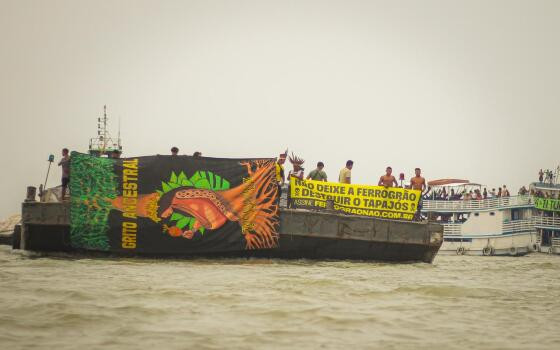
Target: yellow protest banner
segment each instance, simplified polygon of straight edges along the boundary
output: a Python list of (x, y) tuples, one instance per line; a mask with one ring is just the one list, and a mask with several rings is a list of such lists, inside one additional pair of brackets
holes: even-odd
[(326, 200), (334, 200), (334, 209), (350, 214), (378, 217), (392, 219), (412, 220), (418, 208), (421, 192), (417, 190), (399, 188), (353, 184), (347, 184), (307, 180), (302, 180), (292, 177), (290, 181), (290, 194), (293, 205), (298, 208), (326, 208)]

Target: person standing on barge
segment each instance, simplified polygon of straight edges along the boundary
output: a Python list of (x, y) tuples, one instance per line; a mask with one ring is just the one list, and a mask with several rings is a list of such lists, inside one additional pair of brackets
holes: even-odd
[(317, 168), (309, 173), (306, 179), (309, 180), (309, 179), (317, 181), (327, 181), (327, 176), (325, 172), (323, 171), (324, 165), (325, 164), (321, 161), (317, 163)]
[(296, 156), (292, 152), (292, 156), (288, 158), (290, 162), (293, 166), (293, 170), (290, 170), (288, 174), (288, 189), (287, 204), (288, 208), (293, 208), (293, 203), (291, 198), (290, 183), (292, 177), (303, 181), (304, 175), (304, 168), (302, 167), (304, 160)]
[(62, 151), (62, 158), (57, 165), (61, 166), (62, 170), (62, 177), (61, 181), (62, 187), (61, 200), (65, 200), (67, 189), (70, 179), (70, 160), (69, 151), (66, 147)]
[(278, 159), (275, 165), (276, 180), (278, 187), (278, 202), (280, 201), (282, 190), (282, 186), (284, 185), (285, 181), (285, 175), (284, 168), (283, 163), (284, 165), (287, 155), (287, 149), (286, 152), (282, 154), (280, 154)]
[[(415, 168), (415, 176), (411, 178), (410, 182), (411, 186), (411, 189), (415, 190), (419, 190), (422, 194), (425, 191), (426, 187), (426, 183), (425, 178), (421, 176), (421, 169), (419, 168)], [(423, 201), (422, 196), (421, 194), (420, 198), (417, 208), (417, 210), (414, 216), (414, 220), (418, 221), (422, 220), (421, 211), (423, 205)], [(451, 194), (453, 197), (453, 189), (451, 189)]]
[(426, 183), (425, 178), (421, 176), (421, 169), (419, 168), (415, 168), (415, 176), (411, 178), (410, 183), (411, 181), (411, 188), (414, 190), (419, 190), (423, 193), (426, 188)]
[(346, 163), (346, 166), (342, 169), (341, 170), (339, 174), (339, 181), (340, 183), (351, 184), (351, 171), (353, 167), (353, 161), (349, 159)]
[(392, 174), (392, 169), (390, 166), (386, 168), (386, 174), (381, 176), (378, 183), (379, 186), (383, 186), (387, 188), (390, 187), (399, 187), (395, 177)]

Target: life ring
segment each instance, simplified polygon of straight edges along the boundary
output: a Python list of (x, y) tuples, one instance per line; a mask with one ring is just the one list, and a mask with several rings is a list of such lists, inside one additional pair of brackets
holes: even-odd
[(483, 248), (482, 253), (484, 256), (489, 256), (493, 255), (494, 251), (495, 250), (491, 247), (489, 246), (485, 246), (487, 247)]
[(462, 247), (458, 247), (456, 251), (456, 254), (459, 255), (464, 255), (465, 253), (465, 247), (461, 246)]
[(516, 256), (517, 254), (517, 248), (512, 246), (509, 250), (509, 254), (512, 256)]

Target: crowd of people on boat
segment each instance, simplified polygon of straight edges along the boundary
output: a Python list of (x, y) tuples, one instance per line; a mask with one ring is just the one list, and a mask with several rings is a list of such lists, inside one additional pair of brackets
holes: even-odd
[[(555, 177), (553, 171), (549, 169), (543, 171), (543, 169), (540, 169), (538, 173), (539, 184), (540, 183), (545, 183), (552, 184), (554, 183), (554, 179)], [(560, 170), (560, 169), (557, 169), (557, 173)]]
[(539, 198), (556, 199), (560, 199), (560, 191), (543, 191), (539, 189), (535, 190), (536, 189), (532, 189), (530, 193), (532, 195), (535, 197)]
[[(470, 190), (464, 189), (461, 191), (456, 191), (452, 188), (448, 191), (445, 186), (437, 189), (429, 188), (427, 193), (424, 196), (425, 199), (436, 200), (479, 200), (496, 198), (507, 197), (511, 196), (510, 192), (506, 185), (497, 188), (499, 189), (493, 188), (489, 191), (485, 187), (482, 191), (479, 189)], [(527, 194), (521, 192), (525, 191), (523, 186), (518, 193), (521, 194)]]
[[(543, 184), (546, 186), (544, 187), (554, 185), (558, 182), (560, 174), (560, 166), (556, 170), (556, 174), (551, 170), (548, 169), (544, 171), (541, 169), (539, 170), (538, 175), (539, 184)], [(540, 198), (556, 199), (560, 199), (560, 191), (553, 191), (543, 190), (538, 188), (532, 188), (529, 193), (533, 196)]]

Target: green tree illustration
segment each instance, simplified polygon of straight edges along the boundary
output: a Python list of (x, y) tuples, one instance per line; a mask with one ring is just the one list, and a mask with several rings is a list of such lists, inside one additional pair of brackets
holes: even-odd
[(114, 172), (114, 159), (103, 158), (72, 152), (70, 166), (71, 177), (69, 186), (71, 194), (70, 224), (70, 234), (72, 247), (107, 251), (110, 247), (107, 233), (109, 229), (108, 218), (112, 206), (110, 201), (116, 197), (118, 188), (117, 177)]

